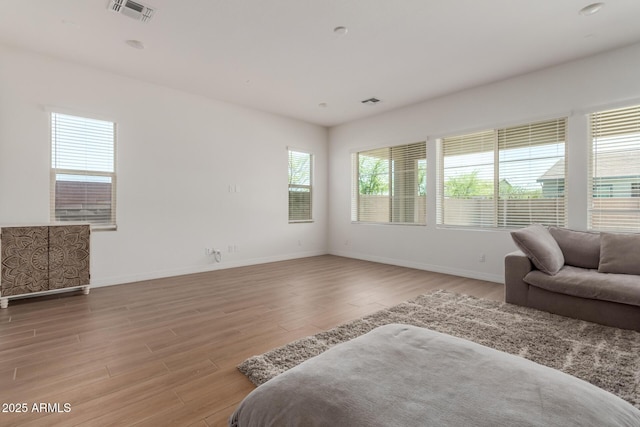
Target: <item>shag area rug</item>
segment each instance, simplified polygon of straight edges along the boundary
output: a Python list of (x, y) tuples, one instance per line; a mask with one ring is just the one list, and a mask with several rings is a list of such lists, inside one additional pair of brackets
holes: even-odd
[(318, 355), (333, 346), (366, 333), (381, 325), (396, 323), (415, 325), (462, 338), (499, 350), (526, 358), (582, 379), (615, 394), (640, 408), (640, 332), (619, 329), (555, 315), (529, 308), (438, 290), (323, 332), (301, 339), (246, 360), (237, 368), (255, 384), (259, 385), (312, 357)]

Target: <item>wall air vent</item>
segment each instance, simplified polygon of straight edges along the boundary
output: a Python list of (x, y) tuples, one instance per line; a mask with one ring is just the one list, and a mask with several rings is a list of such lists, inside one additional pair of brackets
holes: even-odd
[(374, 105), (381, 101), (380, 100), (376, 98), (371, 98), (361, 101), (363, 104), (372, 106), (373, 105)]
[(108, 9), (114, 12), (122, 14), (134, 19), (144, 22), (148, 22), (154, 14), (154, 9), (140, 3), (130, 0), (109, 0)]

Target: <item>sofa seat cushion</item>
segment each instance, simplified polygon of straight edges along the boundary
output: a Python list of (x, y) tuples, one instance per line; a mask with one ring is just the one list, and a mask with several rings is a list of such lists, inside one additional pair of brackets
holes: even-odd
[(579, 297), (640, 306), (640, 276), (634, 275), (600, 273), (596, 270), (586, 269), (565, 265), (554, 277), (537, 270), (530, 271), (523, 280), (530, 285), (554, 292)]

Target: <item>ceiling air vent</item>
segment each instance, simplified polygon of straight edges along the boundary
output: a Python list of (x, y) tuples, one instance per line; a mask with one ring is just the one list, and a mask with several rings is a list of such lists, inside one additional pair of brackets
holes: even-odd
[(380, 100), (376, 98), (369, 98), (371, 99), (362, 100), (361, 102), (366, 105), (374, 105), (381, 101)]
[(110, 0), (109, 2), (108, 9), (114, 12), (122, 14), (134, 19), (144, 22), (148, 22), (153, 15), (154, 9), (140, 3), (130, 0)]

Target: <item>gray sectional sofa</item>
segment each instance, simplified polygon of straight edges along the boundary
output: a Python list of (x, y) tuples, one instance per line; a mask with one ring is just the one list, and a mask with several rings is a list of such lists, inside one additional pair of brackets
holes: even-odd
[(538, 224), (512, 232), (513, 239), (520, 250), (509, 254), (505, 258), (505, 302), (534, 308), (557, 314), (621, 328), (640, 331), (640, 234), (591, 233), (560, 228), (548, 228)]

